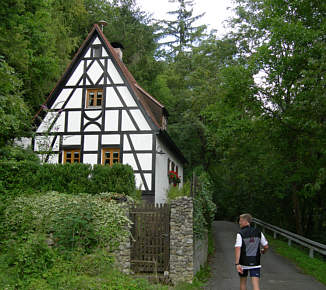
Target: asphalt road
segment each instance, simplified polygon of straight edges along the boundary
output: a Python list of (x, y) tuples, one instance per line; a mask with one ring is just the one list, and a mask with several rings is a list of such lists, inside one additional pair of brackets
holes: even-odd
[[(239, 289), (239, 278), (234, 265), (234, 246), (236, 234), (240, 227), (234, 223), (223, 221), (216, 221), (213, 226), (216, 250), (214, 256), (210, 259), (211, 273), (211, 278), (204, 289), (230, 290)], [(310, 276), (304, 274), (293, 264), (286, 259), (276, 254), (271, 247), (265, 255), (262, 255), (261, 261), (262, 265), (260, 284), (261, 290), (326, 290), (326, 286), (325, 286)], [(251, 290), (252, 288), (250, 278), (248, 278), (247, 285), (247, 290)]]

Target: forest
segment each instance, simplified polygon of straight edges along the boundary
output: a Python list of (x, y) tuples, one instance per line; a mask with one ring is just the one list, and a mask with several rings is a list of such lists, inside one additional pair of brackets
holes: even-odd
[(235, 17), (229, 21), (231, 32), (221, 39), (215, 31), (209, 31), (205, 25), (199, 26), (195, 22), (201, 15), (194, 15), (192, 8), (196, 1), (172, 0), (178, 4), (178, 9), (170, 12), (174, 20), (156, 20), (139, 8), (136, 0), (9, 0), (2, 3), (0, 13), (0, 159), (10, 158), (14, 153), (13, 140), (18, 137), (28, 137), (33, 135), (33, 117), (47, 97), (93, 25), (103, 18), (108, 24), (103, 31), (110, 42), (121, 42), (124, 47), (124, 61), (138, 83), (165, 106), (169, 112), (168, 132), (188, 160), (186, 175), (190, 178), (194, 172), (199, 175), (203, 172), (207, 173), (213, 186), (214, 200), (217, 206), (217, 219), (234, 220), (240, 213), (249, 212), (256, 217), (321, 242), (326, 243), (326, 9), (326, 1), (294, 0), (235, 0)]

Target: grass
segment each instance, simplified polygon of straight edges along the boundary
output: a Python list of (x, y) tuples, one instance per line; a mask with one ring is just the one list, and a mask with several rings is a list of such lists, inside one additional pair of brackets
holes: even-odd
[(322, 257), (318, 257), (318, 255), (314, 258), (310, 258), (307, 251), (301, 247), (296, 245), (292, 244), (292, 247), (288, 246), (287, 242), (279, 239), (274, 239), (271, 235), (267, 235), (268, 240), (271, 247), (274, 251), (290, 260), (295, 263), (295, 265), (299, 267), (304, 273), (312, 276), (325, 285), (326, 285), (326, 262), (322, 260)]

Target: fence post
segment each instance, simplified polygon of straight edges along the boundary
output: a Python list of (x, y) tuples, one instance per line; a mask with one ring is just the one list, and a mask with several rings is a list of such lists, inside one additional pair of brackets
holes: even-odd
[(288, 246), (291, 246), (292, 242), (292, 240), (290, 238), (288, 241)]
[(313, 248), (309, 248), (309, 256), (310, 258), (314, 258), (314, 252)]
[(276, 239), (277, 237), (277, 233), (275, 231), (273, 234), (273, 238)]

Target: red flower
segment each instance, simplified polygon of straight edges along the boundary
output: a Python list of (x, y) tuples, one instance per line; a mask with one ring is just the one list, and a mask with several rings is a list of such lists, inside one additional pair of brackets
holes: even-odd
[(175, 187), (176, 185), (177, 184), (181, 182), (180, 178), (177, 173), (178, 172), (173, 171), (169, 171), (168, 178), (169, 176), (169, 182), (174, 184)]

